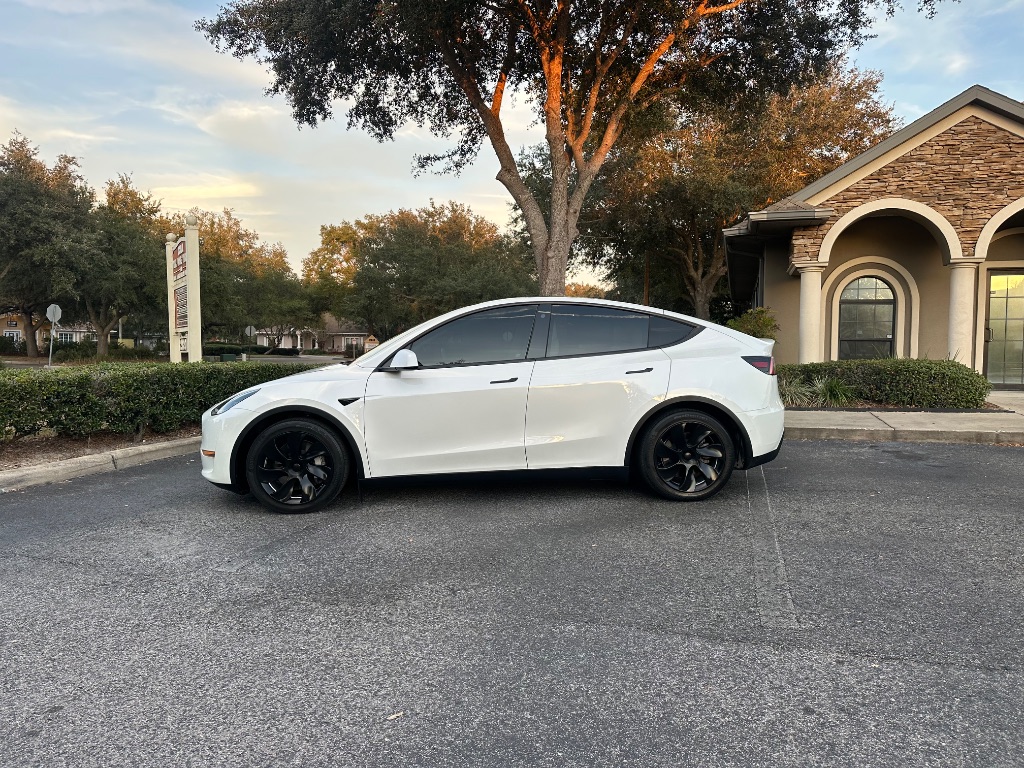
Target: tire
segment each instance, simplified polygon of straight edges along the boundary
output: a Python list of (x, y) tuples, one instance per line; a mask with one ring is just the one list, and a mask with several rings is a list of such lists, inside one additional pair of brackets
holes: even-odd
[(728, 431), (718, 420), (703, 412), (690, 410), (676, 410), (659, 417), (645, 429), (638, 450), (639, 468), (641, 476), (653, 492), (667, 499), (682, 501), (698, 501), (709, 498), (719, 492), (729, 479), (736, 464), (736, 454), (733, 440)]
[(265, 507), (279, 513), (308, 513), (318, 511), (332, 502), (339, 495), (347, 480), (351, 463), (348, 453), (335, 432), (312, 419), (296, 418), (272, 424), (261, 432), (252, 443), (246, 458), (246, 477), (253, 496)]

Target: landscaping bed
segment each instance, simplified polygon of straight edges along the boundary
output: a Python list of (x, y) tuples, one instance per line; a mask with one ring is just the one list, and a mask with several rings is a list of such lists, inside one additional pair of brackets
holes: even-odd
[(986, 377), (957, 361), (920, 359), (881, 359), (841, 361), (778, 366), (780, 396), (787, 407), (826, 408), (858, 407), (867, 410), (899, 409), (946, 410), (984, 410), (991, 386)]
[(102, 432), (86, 437), (70, 437), (53, 434), (41, 434), (0, 442), (0, 471), (43, 465), (61, 460), (121, 449), (161, 443), (189, 437), (198, 437), (201, 433), (199, 426), (191, 426), (161, 434), (150, 434), (139, 436)]

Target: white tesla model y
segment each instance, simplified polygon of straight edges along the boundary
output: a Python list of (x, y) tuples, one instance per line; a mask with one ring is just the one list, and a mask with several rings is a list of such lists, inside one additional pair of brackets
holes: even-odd
[(428, 321), (384, 343), (347, 366), (324, 367), (246, 389), (203, 414), (202, 475), (220, 487), (253, 494), (263, 505), (280, 512), (311, 512), (333, 501), (350, 478), (376, 478), (426, 474), (592, 467), (632, 467), (654, 492), (674, 500), (702, 500), (721, 490), (735, 468), (749, 468), (776, 458), (783, 438), (783, 410), (771, 355), (773, 344), (702, 320), (647, 307), (601, 300), (546, 297), (495, 301), (461, 309)]

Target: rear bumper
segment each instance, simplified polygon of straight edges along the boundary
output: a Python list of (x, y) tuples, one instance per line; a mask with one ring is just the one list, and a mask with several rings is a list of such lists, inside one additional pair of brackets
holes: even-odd
[(752, 457), (745, 467), (746, 470), (772, 461), (777, 458), (781, 451), (784, 438), (784, 431), (779, 443), (778, 447), (767, 453), (757, 456)]

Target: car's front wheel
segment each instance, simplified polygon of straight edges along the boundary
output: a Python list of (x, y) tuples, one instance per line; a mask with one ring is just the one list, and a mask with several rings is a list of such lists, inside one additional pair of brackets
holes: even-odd
[(271, 510), (284, 513), (306, 513), (321, 509), (336, 498), (344, 486), (348, 476), (350, 463), (347, 453), (336, 433), (312, 419), (295, 418), (273, 424), (261, 432), (251, 444), (246, 461), (246, 475), (251, 492), (260, 503)]
[(680, 410), (670, 412), (658, 418), (644, 431), (639, 448), (640, 472), (647, 485), (656, 493), (668, 499), (687, 501), (696, 501), (708, 498), (718, 492), (728, 480), (736, 464), (735, 448), (730, 434), (718, 420), (700, 411)]

